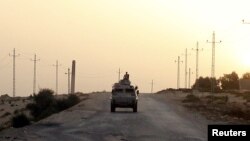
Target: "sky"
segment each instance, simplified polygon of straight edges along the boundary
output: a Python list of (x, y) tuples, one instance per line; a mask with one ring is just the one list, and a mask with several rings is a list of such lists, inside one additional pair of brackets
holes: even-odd
[[(13, 69), (12, 58), (8, 55), (13, 53), (14, 47), (20, 56), (16, 57), (16, 96), (29, 96), (33, 91), (33, 65), (34, 53), (40, 61), (37, 62), (37, 89), (48, 88), (55, 90), (56, 84), (56, 74), (54, 65), (58, 59), (60, 65), (59, 70), (59, 89), (58, 93), (67, 93), (67, 68), (71, 66), (72, 60), (76, 60), (76, 91), (86, 92), (101, 91), (105, 90), (110, 91), (113, 83), (118, 82), (118, 70), (121, 69), (121, 78), (126, 71), (130, 74), (130, 79), (134, 85), (138, 85), (141, 92), (151, 92), (151, 81), (154, 80), (154, 92), (168, 88), (176, 88), (177, 78), (177, 64), (175, 61), (179, 55), (182, 61), (185, 61), (185, 49), (187, 48), (189, 54), (187, 62), (188, 68), (191, 68), (191, 84), (195, 79), (195, 52), (196, 44), (197, 40), (201, 49), (199, 60), (199, 76), (211, 76), (211, 71), (212, 49), (211, 44), (207, 43), (207, 40), (211, 41), (213, 30), (216, 35), (216, 41), (223, 41), (219, 44), (216, 44), (215, 74), (217, 78), (224, 74), (236, 71), (240, 77), (246, 72), (250, 72), (250, 24), (243, 24), (242, 19), (250, 23), (250, 2), (246, 0), (174, 0), (80, 0), (21, 0), (0, 0), (0, 94), (7, 94), (12, 95), (12, 77)], [(184, 63), (181, 63), (181, 87), (184, 87)]]

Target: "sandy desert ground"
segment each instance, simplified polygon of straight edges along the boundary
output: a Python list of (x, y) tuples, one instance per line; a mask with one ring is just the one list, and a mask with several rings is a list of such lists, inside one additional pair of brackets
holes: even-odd
[(131, 109), (117, 109), (117, 113), (110, 113), (110, 102), (109, 100), (110, 94), (91, 94), (89, 98), (75, 106), (60, 113), (53, 115), (30, 126), (18, 129), (11, 128), (0, 132), (0, 140), (8, 141), (12, 140), (21, 141), (31, 141), (35, 140), (40, 141), (56, 141), (54, 140), (67, 141), (71, 140), (78, 141), (147, 141), (167, 141), (165, 140), (174, 141), (184, 141), (188, 140), (197, 141), (205, 141), (206, 139), (207, 124), (209, 124), (208, 120), (198, 114), (191, 113), (181, 105), (177, 105), (164, 95), (151, 95), (149, 94), (145, 95), (141, 94), (139, 104), (138, 113), (133, 113)]
[[(28, 97), (16, 97), (14, 98), (7, 95), (2, 95), (0, 98), (0, 130), (6, 128), (10, 127), (11, 125), (11, 118), (17, 113), (23, 112), (24, 113), (28, 116), (30, 116), (29, 112), (26, 108), (26, 105), (32, 102), (32, 99)], [(89, 94), (78, 94), (78, 95), (81, 100), (85, 99), (88, 95)], [(63, 95), (57, 95), (56, 98), (61, 99), (61, 98), (65, 98), (67, 95), (65, 94)]]
[(32, 101), (27, 97), (18, 97), (14, 98), (10, 97), (7, 95), (2, 95), (0, 98), (0, 129), (2, 129), (10, 126), (10, 121), (13, 115), (18, 112), (25, 112), (28, 116), (29, 114), (27, 110), (25, 110), (26, 105)]
[[(197, 141), (203, 141), (207, 140), (207, 124), (222, 124), (243, 123), (247, 121), (235, 117), (225, 118), (211, 118), (214, 114), (205, 113), (188, 107), (182, 102), (189, 93), (175, 92), (168, 92), (163, 94), (141, 94), (138, 109), (138, 113), (133, 113), (131, 109), (117, 109), (117, 113), (110, 113), (110, 93), (89, 94), (88, 98), (77, 105), (62, 112), (53, 115), (29, 126), (21, 128), (11, 128), (0, 131), (0, 140), (7, 141), (31, 141), (35, 140), (40, 141), (53, 141), (55, 140), (66, 141), (70, 140), (81, 141), (155, 141), (153, 140), (162, 141), (168, 140), (171, 141), (184, 141), (188, 140)], [(236, 102), (245, 105), (246, 101), (240, 97), (229, 94), (220, 94), (229, 96), (229, 101), (234, 103)], [(201, 98), (211, 95), (212, 94), (206, 93), (194, 94)], [(20, 100), (15, 103), (23, 103)]]
[(163, 95), (165, 95), (170, 99), (171, 99), (179, 104), (177, 105), (182, 105), (190, 110), (190, 111), (199, 113), (206, 117), (206, 118), (210, 120), (228, 123), (233, 124), (250, 124), (250, 103), (249, 99), (243, 98), (246, 96), (249, 98), (248, 94), (223, 93), (219, 93), (199, 92), (193, 92), (192, 95), (193, 95), (199, 99), (199, 101), (185, 102), (183, 102), (190, 93), (176, 92), (177, 91), (173, 92), (163, 93)]

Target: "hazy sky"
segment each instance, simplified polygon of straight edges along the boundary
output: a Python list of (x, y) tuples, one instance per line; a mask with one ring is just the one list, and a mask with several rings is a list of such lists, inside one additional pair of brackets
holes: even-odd
[[(196, 47), (196, 42), (199, 41), (200, 47), (204, 49), (200, 54), (200, 76), (211, 76), (211, 44), (206, 43), (206, 39), (211, 41), (213, 31), (215, 31), (217, 41), (222, 40), (222, 43), (216, 46), (216, 76), (218, 77), (226, 73), (230, 73), (235, 70), (240, 76), (245, 72), (250, 71), (250, 25), (242, 24), (242, 18), (250, 22), (250, 4), (249, 0), (162, 0), (41, 0), (0, 0), (0, 94), (8, 93), (12, 96), (12, 58), (8, 56), (16, 47), (16, 52), (21, 55), (16, 59), (16, 95), (28, 95), (32, 93), (33, 71), (33, 62), (29, 60), (36, 54), (40, 60), (37, 64), (37, 87), (55, 89), (55, 67), (53, 67), (57, 59), (61, 65), (59, 69), (59, 93), (67, 93), (67, 75), (64, 74), (71, 65), (71, 61), (75, 58), (77, 67), (76, 72), (76, 90), (86, 92), (106, 90), (110, 90), (113, 83), (117, 81), (119, 66), (124, 74), (128, 70), (133, 84), (137, 84), (142, 92), (149, 92), (151, 87), (150, 83), (152, 79), (155, 81), (154, 90), (155, 91), (171, 87), (176, 88), (177, 66), (175, 62), (178, 55), (184, 60), (185, 48), (188, 48), (188, 65), (194, 73), (192, 76), (192, 82), (194, 82), (195, 74), (195, 52), (191, 49)], [(184, 64), (181, 64), (181, 87), (184, 87)]]

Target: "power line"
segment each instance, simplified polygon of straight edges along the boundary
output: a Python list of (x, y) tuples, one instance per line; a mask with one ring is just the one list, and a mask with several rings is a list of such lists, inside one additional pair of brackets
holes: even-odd
[(212, 41), (210, 42), (207, 40), (207, 43), (210, 43), (212, 44), (212, 60), (211, 75), (211, 91), (213, 94), (214, 90), (214, 83), (215, 79), (214, 81), (215, 77), (215, 44), (217, 43), (221, 43), (221, 41), (217, 42), (215, 40), (215, 32), (213, 32), (212, 37)]
[(33, 83), (33, 94), (36, 94), (36, 65), (37, 61), (39, 61), (41, 60), (36, 58), (36, 54), (35, 53), (34, 57), (35, 58), (30, 60), (34, 62), (34, 70)]
[(8, 55), (13, 57), (13, 97), (15, 97), (16, 89), (16, 83), (15, 80), (16, 82), (15, 73), (15, 68), (16, 70), (15, 64), (15, 60), (17, 56), (20, 56), (20, 54), (16, 54), (15, 49), (14, 47), (13, 52), (12, 56), (11, 54)]

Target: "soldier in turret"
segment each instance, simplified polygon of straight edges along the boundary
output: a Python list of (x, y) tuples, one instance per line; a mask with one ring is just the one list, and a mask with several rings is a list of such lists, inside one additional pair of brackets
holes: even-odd
[(129, 76), (128, 72), (126, 72), (123, 78), (125, 80), (129, 80)]

